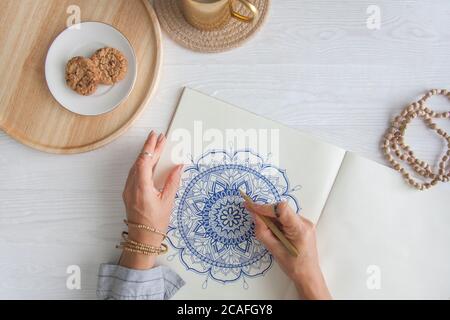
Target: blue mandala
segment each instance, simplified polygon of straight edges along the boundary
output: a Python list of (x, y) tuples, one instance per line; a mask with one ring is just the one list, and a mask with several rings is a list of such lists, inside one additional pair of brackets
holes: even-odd
[(242, 277), (253, 277), (261, 275), (272, 266), (272, 257), (262, 244), (254, 237), (254, 224), (251, 217), (244, 207), (239, 190), (243, 190), (255, 201), (262, 203), (270, 203), (286, 200), (298, 211), (299, 207), (296, 199), (289, 194), (290, 190), (288, 179), (284, 171), (265, 163), (260, 156), (249, 151), (225, 152), (227, 151), (209, 151), (191, 165), (186, 168), (181, 180), (181, 186), (177, 194), (168, 234), (171, 245), (177, 249), (182, 263), (189, 270), (196, 272), (223, 283), (234, 281)]

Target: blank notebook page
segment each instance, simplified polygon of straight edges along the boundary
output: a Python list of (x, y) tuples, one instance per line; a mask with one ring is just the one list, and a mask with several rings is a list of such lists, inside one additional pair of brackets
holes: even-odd
[(450, 299), (450, 253), (448, 247), (450, 243), (450, 212), (449, 201), (450, 185), (441, 184), (427, 191), (418, 191), (408, 186), (396, 171), (348, 152), (344, 158), (341, 168), (317, 227), (318, 239), (321, 264), (331, 291), (335, 298), (374, 299), (402, 299), (431, 298)]

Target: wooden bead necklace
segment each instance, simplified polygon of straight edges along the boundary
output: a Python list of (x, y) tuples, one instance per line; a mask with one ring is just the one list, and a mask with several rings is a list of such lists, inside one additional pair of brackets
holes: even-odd
[[(450, 135), (434, 123), (433, 119), (443, 118), (450, 119), (450, 112), (443, 112), (439, 113), (435, 112), (426, 106), (425, 103), (432, 95), (443, 95), (450, 99), (450, 92), (445, 89), (433, 89), (428, 92), (419, 100), (410, 104), (397, 116), (393, 120), (383, 139), (382, 148), (384, 154), (387, 160), (395, 170), (400, 172), (407, 183), (419, 190), (426, 190), (440, 182), (448, 182), (450, 178), (449, 162), (450, 158)], [(410, 146), (405, 143), (404, 138), (407, 126), (411, 121), (418, 117), (423, 118), (426, 125), (440, 136), (445, 139), (447, 147), (447, 151), (441, 158), (438, 167), (438, 173), (435, 173), (429, 164), (415, 157), (414, 153), (410, 148)], [(408, 164), (415, 177), (412, 176), (397, 160), (405, 162)]]

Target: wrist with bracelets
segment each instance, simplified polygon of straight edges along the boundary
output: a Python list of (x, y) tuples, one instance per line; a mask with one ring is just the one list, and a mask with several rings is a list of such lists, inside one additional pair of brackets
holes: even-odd
[[(117, 244), (116, 248), (121, 249), (128, 252), (141, 254), (149, 256), (161, 255), (166, 253), (168, 250), (168, 246), (162, 243), (159, 247), (156, 247), (146, 243), (139, 242), (135, 240), (129, 238), (128, 233), (124, 231), (122, 234), (123, 241), (118, 245)], [(139, 224), (131, 222), (124, 220), (124, 223), (129, 227), (138, 229), (157, 234), (162, 236), (164, 241), (168, 235), (152, 227), (143, 224)]]

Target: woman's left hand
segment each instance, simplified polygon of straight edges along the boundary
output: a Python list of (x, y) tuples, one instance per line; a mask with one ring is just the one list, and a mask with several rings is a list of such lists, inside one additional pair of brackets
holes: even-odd
[[(153, 177), (154, 169), (162, 153), (166, 140), (163, 134), (158, 135), (152, 131), (149, 135), (140, 154), (131, 169), (128, 176), (123, 194), (123, 200), (126, 208), (127, 220), (132, 223), (146, 225), (166, 233), (168, 227), (170, 215), (173, 208), (175, 196), (178, 188), (183, 165), (179, 165), (173, 168), (168, 177), (162, 190), (160, 191), (155, 187)], [(153, 267), (155, 260), (155, 256), (149, 256), (123, 251), (119, 264), (126, 267), (136, 269), (147, 269)], [(128, 231), (129, 238), (135, 241), (159, 247), (163, 239), (162, 236), (155, 233), (129, 226)]]

